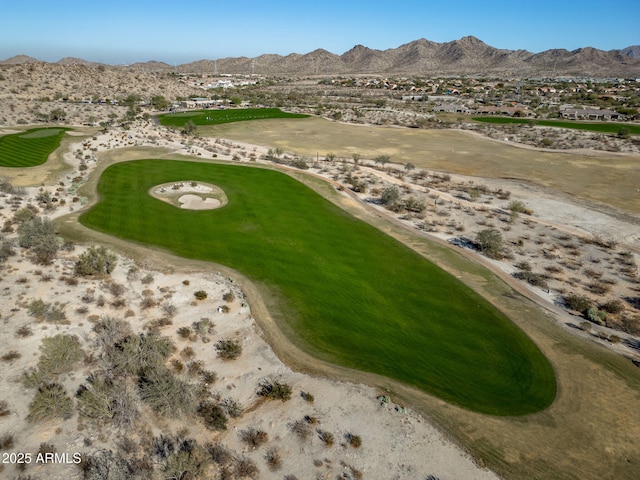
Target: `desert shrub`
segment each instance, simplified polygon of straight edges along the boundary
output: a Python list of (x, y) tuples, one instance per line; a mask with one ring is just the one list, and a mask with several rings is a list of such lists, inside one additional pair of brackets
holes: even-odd
[(29, 413), (27, 417), (28, 421), (38, 421), (59, 418), (70, 418), (74, 409), (73, 401), (67, 394), (62, 385), (56, 383), (52, 383), (41, 386), (38, 390), (32, 402), (29, 406)]
[(120, 342), (126, 337), (132, 335), (131, 325), (127, 322), (104, 314), (94, 325), (93, 330), (96, 336), (95, 342), (99, 348), (104, 348)]
[(240, 478), (244, 478), (248, 477), (254, 479), (252, 478), (256, 478), (259, 473), (259, 470), (254, 461), (248, 458), (243, 457), (237, 459), (234, 470), (235, 475)]
[(203, 341), (208, 341), (208, 335), (215, 333), (215, 324), (208, 318), (203, 318), (198, 321), (193, 323), (192, 326), (193, 330), (199, 335), (200, 335)]
[(122, 295), (126, 290), (125, 286), (116, 282), (109, 282), (107, 285), (108, 290), (113, 296), (118, 297)]
[(520, 280), (525, 281), (530, 284), (544, 289), (548, 288), (548, 284), (544, 276), (544, 275), (528, 271), (519, 271), (512, 273), (514, 277)]
[(502, 243), (503, 241), (501, 233), (497, 230), (493, 229), (486, 229), (479, 232), (476, 237), (476, 242), (480, 251), (490, 258), (498, 259), (502, 258)]
[(151, 296), (145, 296), (141, 299), (140, 304), (140, 308), (144, 310), (152, 308), (156, 306), (157, 304), (156, 300)]
[(397, 186), (392, 186), (385, 188), (381, 194), (380, 202), (384, 205), (391, 205), (398, 201), (400, 197), (400, 192)]
[(233, 360), (237, 358), (242, 352), (242, 347), (238, 341), (232, 340), (221, 340), (216, 343), (217, 356), (225, 360)]
[(203, 300), (207, 298), (208, 296), (207, 292), (203, 290), (199, 290), (194, 293), (195, 298), (198, 300)]
[(252, 427), (247, 429), (240, 432), (240, 439), (244, 442), (250, 447), (257, 448), (264, 444), (268, 441), (268, 434), (261, 430), (257, 430)]
[(166, 362), (173, 351), (173, 345), (170, 339), (154, 333), (149, 334), (130, 335), (125, 337), (104, 352), (104, 356), (111, 368), (117, 373), (141, 375), (148, 371), (154, 371), (163, 368)]
[(31, 220), (36, 217), (36, 208), (29, 206), (30, 207), (25, 207), (18, 210), (14, 213), (13, 220), (19, 224), (22, 224)]
[(223, 299), (224, 301), (229, 303), (234, 301), (235, 299), (235, 294), (234, 296), (233, 292), (229, 291), (223, 295)]
[(1, 356), (0, 359), (5, 362), (12, 362), (16, 360), (21, 357), (21, 353), (15, 350), (11, 350)]
[(190, 362), (187, 366), (188, 372), (190, 376), (194, 376), (198, 375), (203, 371), (204, 363), (203, 361), (199, 360), (198, 361), (194, 361)]
[(172, 368), (173, 368), (176, 373), (182, 373), (185, 367), (184, 363), (181, 360), (177, 359), (173, 359), (170, 363)]
[(163, 311), (170, 317), (174, 317), (177, 311), (177, 307), (173, 303), (166, 301), (164, 302), (163, 302), (161, 306)]
[(9, 415), (11, 413), (8, 402), (4, 400), (0, 401), (0, 417), (4, 417)]
[(27, 325), (23, 325), (16, 330), (16, 336), (23, 338), (33, 335), (33, 332), (31, 328)]
[(190, 327), (186, 326), (184, 327), (180, 327), (177, 331), (179, 337), (183, 339), (187, 339), (192, 336), (193, 332), (193, 331)]
[(307, 402), (309, 403), (313, 403), (315, 399), (313, 395), (311, 393), (302, 391), (301, 393), (301, 397)]
[(27, 311), (29, 315), (39, 320), (44, 320), (45, 315), (50, 305), (46, 303), (41, 299), (33, 300), (27, 305)]
[(607, 293), (611, 290), (611, 286), (608, 284), (604, 282), (600, 281), (594, 281), (589, 284), (589, 290), (593, 293), (597, 295), (603, 295)]
[(9, 257), (14, 256), (16, 252), (15, 253), (14, 243), (12, 239), (7, 239), (0, 236), (0, 263), (6, 261)]
[(47, 264), (53, 260), (59, 248), (59, 244), (53, 223), (49, 220), (35, 217), (22, 223), (18, 228), (18, 243), (23, 248), (30, 249), (34, 255), (36, 263)]
[(87, 383), (80, 386), (76, 394), (80, 414), (85, 417), (98, 420), (111, 420), (117, 427), (126, 428), (131, 426), (138, 413), (136, 398), (123, 379), (110, 379), (101, 374), (92, 374), (87, 379)]
[(346, 439), (349, 444), (350, 445), (355, 448), (359, 448), (362, 444), (361, 436), (350, 433), (346, 433)]
[(92, 246), (81, 255), (75, 265), (75, 274), (82, 276), (88, 276), (108, 274), (112, 273), (117, 264), (117, 256), (108, 250), (103, 246)]
[(530, 263), (526, 261), (522, 261), (515, 264), (513, 265), (520, 270), (525, 271), (531, 271), (532, 269), (532, 267)]
[(212, 371), (204, 369), (199, 369), (201, 370), (197, 373), (200, 377), (202, 383), (206, 386), (210, 386), (214, 384), (217, 380), (218, 377), (216, 373)]
[(46, 442), (42, 442), (40, 445), (37, 453), (40, 454), (52, 453), (56, 453), (57, 451), (55, 445)]
[(195, 352), (192, 347), (184, 347), (180, 353), (181, 356), (186, 359), (190, 359), (194, 357), (195, 356)]
[(195, 410), (196, 404), (196, 392), (194, 386), (178, 378), (165, 367), (160, 368), (148, 369), (139, 377), (139, 389), (141, 399), (146, 403), (157, 413), (164, 416), (173, 417), (179, 417), (186, 414), (191, 414)]
[(59, 334), (55, 336), (44, 338), (40, 347), (41, 353), (37, 369), (45, 374), (60, 374), (66, 372), (71, 371), (76, 363), (84, 358), (85, 353), (81, 347), (80, 342), (77, 336), (63, 334)]
[(259, 395), (273, 400), (278, 399), (284, 402), (290, 399), (292, 394), (292, 388), (288, 384), (282, 383), (276, 380), (274, 381), (265, 380), (259, 384), (259, 389), (257, 393)]
[(585, 317), (590, 321), (602, 325), (606, 319), (606, 312), (601, 311), (594, 307), (590, 307), (585, 313)]
[(604, 303), (599, 307), (606, 312), (612, 314), (617, 314), (622, 312), (625, 308), (623, 302), (617, 299), (615, 299)]
[(312, 430), (308, 423), (303, 420), (298, 420), (290, 424), (289, 423), (289, 428), (293, 434), (295, 434), (299, 439), (304, 440), (308, 439), (312, 432)]
[[(202, 478), (210, 462), (210, 459), (203, 448), (199, 446), (195, 440), (178, 437), (175, 439), (171, 439), (169, 447), (164, 451), (156, 450), (162, 460), (161, 469), (163, 473), (162, 478), (169, 479), (184, 479), (191, 478), (193, 479)], [(163, 436), (163, 441), (167, 441), (166, 437)]]
[(268, 449), (264, 457), (268, 467), (272, 471), (276, 471), (282, 469), (282, 458), (280, 453), (278, 449), (273, 447)]
[(579, 312), (584, 312), (589, 309), (592, 305), (592, 301), (587, 297), (581, 295), (575, 294), (570, 294), (563, 297), (565, 304), (569, 309)]
[(154, 280), (154, 278), (152, 274), (150, 273), (148, 273), (143, 277), (140, 280), (142, 284), (147, 285), (153, 282)]
[(201, 417), (206, 427), (211, 430), (226, 430), (227, 426), (227, 417), (222, 407), (214, 402), (212, 401), (203, 401), (197, 408), (197, 415)]
[(223, 445), (218, 443), (212, 444), (208, 444), (204, 446), (209, 456), (214, 463), (220, 466), (226, 466), (230, 464), (233, 460), (233, 454)]
[(15, 441), (13, 435), (7, 433), (0, 437), (0, 450), (4, 450), (11, 449), (14, 445)]
[(533, 212), (532, 211), (526, 208), (525, 204), (522, 201), (514, 200), (508, 204), (507, 209), (511, 211), (513, 213), (523, 213), (529, 215)]
[(47, 380), (49, 376), (47, 372), (44, 372), (39, 369), (32, 367), (28, 369), (21, 375), (20, 380), (26, 388), (37, 388), (44, 384)]
[(318, 436), (323, 443), (328, 447), (332, 446), (334, 443), (334, 435), (330, 432), (323, 430), (318, 430)]
[(98, 450), (100, 451), (85, 455), (81, 464), (84, 480), (145, 480), (153, 477), (153, 464), (145, 459), (130, 458), (126, 458), (109, 450)]
[(233, 418), (237, 418), (241, 416), (243, 410), (240, 402), (230, 397), (226, 397), (221, 401), (220, 405), (226, 413), (229, 416)]

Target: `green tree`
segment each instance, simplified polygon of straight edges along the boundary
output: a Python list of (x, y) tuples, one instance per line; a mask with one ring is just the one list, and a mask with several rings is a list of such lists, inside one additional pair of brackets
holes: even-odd
[(41, 385), (32, 402), (29, 406), (29, 414), (27, 418), (30, 421), (39, 421), (57, 418), (69, 418), (73, 413), (73, 401), (68, 395), (62, 386), (56, 383)]
[(390, 156), (385, 154), (382, 154), (375, 157), (374, 160), (376, 164), (379, 164), (383, 166), (388, 163), (389, 163), (390, 159)]
[(391, 205), (397, 201), (400, 197), (400, 193), (397, 186), (394, 185), (389, 187), (385, 188), (381, 195), (381, 203), (385, 205)]
[(501, 233), (495, 229), (486, 229), (481, 231), (477, 235), (476, 240), (479, 250), (487, 256), (496, 259), (502, 258), (501, 251), (503, 239)]
[(36, 262), (40, 264), (49, 264), (54, 259), (59, 247), (59, 243), (55, 233), (55, 228), (52, 222), (45, 218), (35, 217), (30, 220), (24, 221), (18, 228), (18, 243), (23, 248), (30, 249)]
[(188, 120), (185, 124), (181, 132), (184, 135), (194, 135), (197, 129), (196, 125), (192, 120)]
[(151, 97), (151, 104), (158, 110), (166, 110), (171, 104), (164, 96), (160, 95), (156, 95)]
[(80, 256), (75, 265), (75, 272), (77, 275), (86, 276), (109, 274), (113, 272), (117, 264), (117, 256), (108, 250), (103, 246), (92, 246)]

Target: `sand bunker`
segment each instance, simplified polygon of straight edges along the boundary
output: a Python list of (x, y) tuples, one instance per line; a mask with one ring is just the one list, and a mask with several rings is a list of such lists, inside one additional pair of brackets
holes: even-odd
[(180, 182), (173, 182), (156, 186), (149, 190), (149, 194), (158, 199), (164, 201), (182, 209), (197, 210), (208, 210), (220, 208), (227, 204), (228, 200), (223, 190), (214, 185), (202, 182), (188, 181), (182, 181)]
[(181, 208), (185, 209), (196, 210), (205, 210), (219, 208), (221, 204), (219, 200), (209, 197), (204, 199), (198, 195), (190, 194), (186, 194), (178, 198), (178, 200), (181, 204)]

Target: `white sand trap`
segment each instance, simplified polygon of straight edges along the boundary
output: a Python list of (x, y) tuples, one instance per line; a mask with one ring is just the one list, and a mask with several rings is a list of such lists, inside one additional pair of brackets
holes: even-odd
[(221, 203), (219, 200), (209, 197), (203, 200), (200, 196), (192, 194), (185, 194), (178, 198), (178, 201), (181, 205), (181, 209), (200, 210), (208, 210), (218, 208), (220, 207)]
[(182, 209), (195, 210), (210, 210), (220, 208), (224, 206), (229, 202), (224, 191), (215, 185), (202, 182), (190, 181), (181, 181), (179, 182), (172, 182), (155, 186), (149, 190), (149, 194), (158, 199)]

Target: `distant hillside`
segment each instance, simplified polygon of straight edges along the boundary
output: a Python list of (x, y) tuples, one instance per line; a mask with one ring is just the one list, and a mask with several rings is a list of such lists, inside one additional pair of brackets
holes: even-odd
[[(212, 60), (206, 59), (176, 66), (154, 61), (132, 64), (127, 68), (143, 71), (165, 71), (174, 70), (179, 72), (280, 75), (394, 74), (434, 76), (439, 75), (493, 75), (546, 76), (631, 77), (640, 77), (640, 46), (633, 46), (618, 50), (605, 51), (587, 47), (571, 51), (563, 49), (553, 49), (538, 53), (532, 53), (525, 50), (497, 49), (472, 36), (465, 37), (444, 44), (421, 39), (388, 50), (377, 50), (358, 45), (341, 55), (336, 55), (321, 48), (305, 54), (292, 53), (288, 55), (265, 54), (254, 58), (241, 57)], [(34, 63), (36, 59), (20, 55), (1, 62), (1, 64)], [(58, 63), (92, 65), (96, 64), (78, 59), (62, 59)]]

